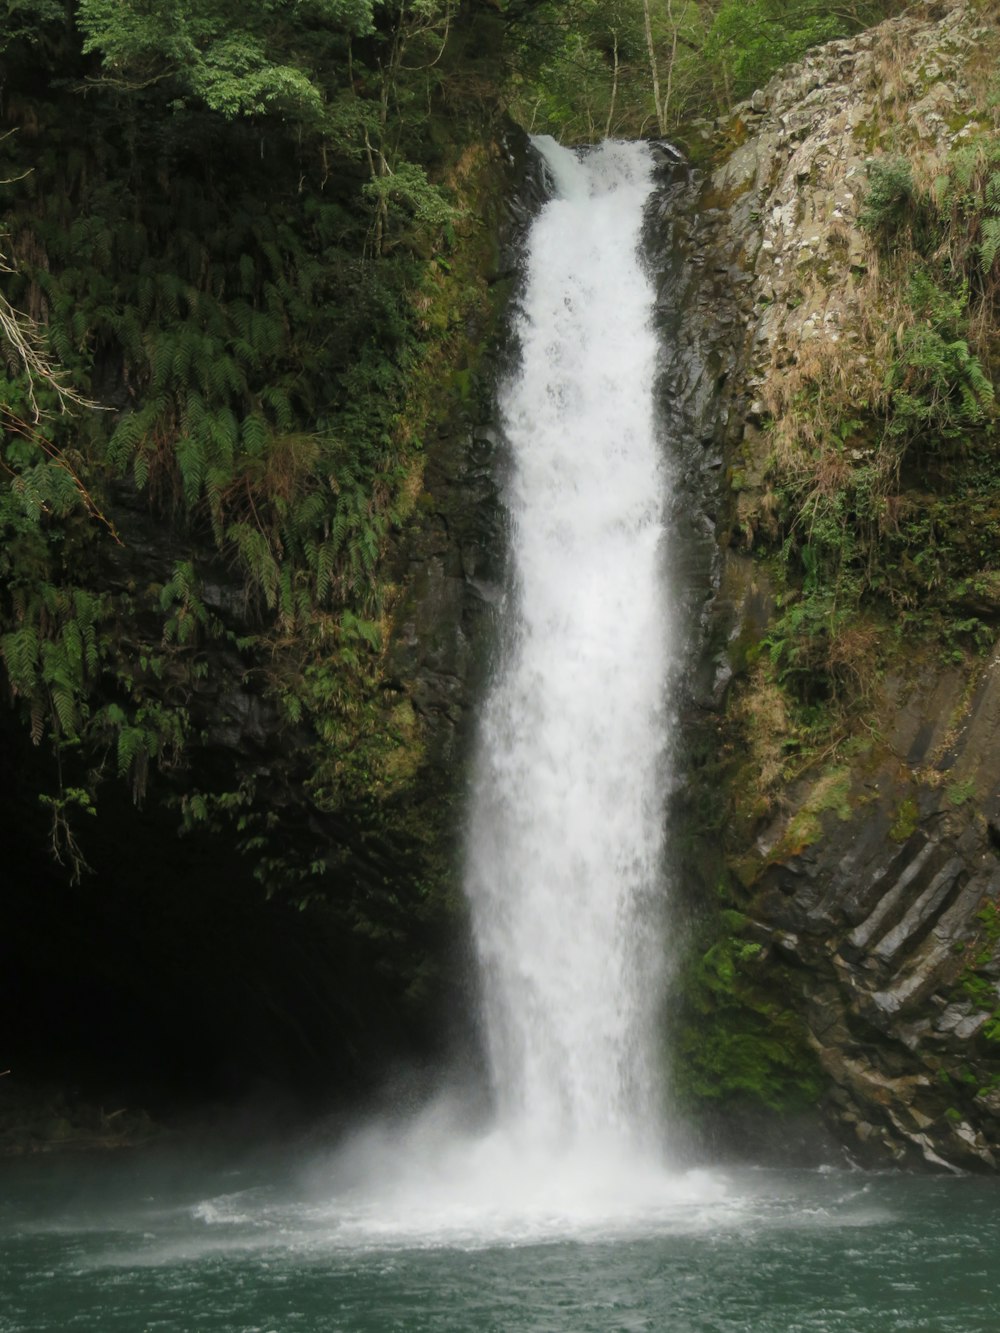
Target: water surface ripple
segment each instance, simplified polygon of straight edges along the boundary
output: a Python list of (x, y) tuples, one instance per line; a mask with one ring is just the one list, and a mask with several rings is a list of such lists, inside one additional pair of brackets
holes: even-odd
[(242, 1164), (226, 1168), (155, 1157), (129, 1163), (7, 1163), (0, 1222), (0, 1333), (135, 1333), (139, 1330), (202, 1330), (206, 1333), (391, 1333), (528, 1333), (607, 1333), (614, 1330), (668, 1330), (672, 1333), (910, 1333), (991, 1333), (1000, 1327), (1000, 1299), (994, 1261), (1000, 1245), (1000, 1217), (994, 1182), (842, 1172), (737, 1171), (712, 1174), (717, 1190), (692, 1191), (638, 1225), (566, 1224), (543, 1242), (529, 1234), (497, 1236), (484, 1225), (431, 1223), (407, 1236), (363, 1194), (318, 1198), (331, 1179), (322, 1161)]

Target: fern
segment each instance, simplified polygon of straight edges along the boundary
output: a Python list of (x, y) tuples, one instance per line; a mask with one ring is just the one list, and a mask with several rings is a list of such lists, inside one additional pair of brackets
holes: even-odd
[(126, 413), (119, 421), (107, 445), (106, 456), (109, 463), (120, 475), (125, 472), (136, 451), (142, 443), (147, 433), (149, 424), (148, 419), (152, 409), (155, 410), (155, 405), (151, 405), (144, 413), (132, 412)]
[(3, 656), (11, 686), (15, 694), (30, 695), (34, 690), (39, 669), (40, 651), (39, 638), (34, 625), (28, 624), (6, 634), (0, 640), (0, 652)]
[(326, 601), (330, 594), (332, 586), (336, 554), (335, 549), (330, 542), (310, 543), (309, 555), (315, 578), (315, 593), (317, 602), (321, 604)]
[(98, 719), (101, 723), (117, 729), (125, 724), (127, 720), (124, 710), (116, 703), (113, 702), (108, 704), (102, 709)]
[(76, 620), (70, 620), (63, 627), (60, 637), (61, 647), (67, 662), (70, 674), (73, 679), (82, 679), (84, 674), (84, 651), (83, 638), (79, 624)]
[(172, 378), (174, 362), (179, 350), (171, 334), (163, 332), (156, 338), (151, 347), (149, 359), (152, 391), (156, 394), (162, 393), (169, 385)]
[(284, 388), (278, 385), (269, 385), (263, 391), (261, 396), (263, 401), (273, 412), (278, 429), (285, 431), (290, 431), (294, 429), (295, 419), (287, 393)]
[(235, 523), (226, 532), (226, 538), (235, 545), (247, 578), (263, 595), (267, 606), (272, 609), (277, 605), (280, 577), (279, 567), (266, 536), (257, 528), (245, 523)]
[(119, 730), (117, 744), (117, 769), (119, 777), (126, 777), (131, 773), (136, 762), (140, 756), (148, 758), (147, 739), (147, 733), (141, 728), (134, 726), (124, 726)]
[(205, 488), (209, 509), (213, 538), (217, 546), (222, 547), (224, 540), (224, 501), (225, 493), (231, 479), (230, 473), (217, 467), (211, 467), (208, 472)]
[(175, 443), (175, 456), (180, 473), (185, 499), (189, 507), (193, 507), (204, 491), (208, 467), (206, 452), (203, 441), (199, 436), (183, 435)]
[(286, 338), (284, 319), (276, 318), (271, 312), (253, 311), (250, 332), (250, 341), (261, 357), (274, 358), (281, 354), (285, 346)]
[(340, 626), (342, 634), (348, 641), (360, 641), (376, 651), (380, 650), (382, 645), (381, 630), (377, 623), (357, 616), (349, 611), (345, 611), (341, 617)]
[(63, 734), (70, 739), (76, 739), (78, 717), (76, 697), (71, 685), (62, 676), (57, 676), (49, 682), (52, 704)]
[(137, 490), (141, 491), (145, 489), (149, 479), (150, 463), (149, 454), (144, 451), (136, 454), (133, 465), (133, 479)]
[(208, 424), (208, 431), (213, 447), (213, 456), (222, 467), (231, 472), (238, 449), (240, 438), (240, 427), (232, 408), (224, 407), (212, 417)]
[(138, 318), (142, 323), (148, 322), (152, 316), (156, 297), (156, 290), (154, 278), (147, 267), (139, 276), (136, 297), (136, 302)]
[(194, 337), (186, 330), (179, 336), (173, 349), (173, 354), (170, 369), (171, 378), (175, 383), (183, 385), (188, 380), (192, 365), (198, 354), (198, 349)]
[(980, 259), (982, 270), (988, 273), (993, 267), (1000, 248), (1000, 217), (984, 217), (981, 223)]
[(296, 503), (291, 520), (295, 529), (300, 532), (324, 531), (324, 536), (328, 534), (330, 511), (330, 502), (328, 497), (318, 490), (311, 490)]
[(186, 395), (180, 415), (181, 424), (184, 430), (193, 435), (203, 433), (208, 413), (204, 399), (198, 392), (191, 391)]
[(254, 412), (246, 416), (241, 423), (240, 432), (243, 447), (249, 454), (263, 454), (268, 446), (271, 434), (270, 429), (264, 417), (258, 413)]
[(115, 313), (109, 323), (127, 358), (136, 364), (143, 358), (143, 328), (149, 317), (132, 307), (128, 307), (119, 313)]
[(161, 590), (159, 598), (160, 608), (167, 614), (164, 623), (163, 638), (165, 643), (175, 642), (182, 646), (194, 642), (203, 629), (212, 634), (218, 634), (221, 628), (213, 620), (201, 598), (201, 586), (193, 565), (189, 562), (178, 562), (174, 567), (171, 578)]
[(249, 254), (242, 253), (238, 263), (238, 290), (245, 295), (249, 295), (253, 292), (256, 281), (256, 268), (253, 257)]

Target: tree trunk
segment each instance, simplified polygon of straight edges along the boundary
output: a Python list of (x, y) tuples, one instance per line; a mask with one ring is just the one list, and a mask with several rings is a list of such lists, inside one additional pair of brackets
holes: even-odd
[(643, 9), (646, 40), (651, 72), (654, 102), (658, 129), (662, 136), (665, 132), (665, 109), (661, 96), (658, 67), (652, 31), (650, 5), (650, 0), (643, 0)]

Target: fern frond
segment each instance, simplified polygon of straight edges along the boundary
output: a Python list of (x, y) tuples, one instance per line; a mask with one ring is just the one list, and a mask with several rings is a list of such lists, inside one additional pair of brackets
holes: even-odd
[(186, 396), (183, 403), (181, 414), (181, 424), (183, 429), (190, 434), (200, 434), (204, 432), (206, 419), (208, 414), (204, 400), (200, 393), (191, 390)]
[(155, 283), (151, 274), (147, 271), (140, 274), (138, 281), (137, 296), (137, 302), (139, 317), (146, 324), (150, 319), (153, 311), (155, 299)]
[(176, 441), (175, 454), (180, 474), (186, 504), (191, 509), (202, 495), (205, 485), (208, 466), (207, 452), (201, 435), (183, 435)]
[(984, 272), (988, 272), (993, 268), (997, 255), (1000, 250), (1000, 217), (988, 217), (981, 220), (980, 264)]
[(171, 374), (173, 382), (178, 385), (185, 385), (189, 382), (192, 363), (197, 354), (198, 348), (197, 336), (185, 325), (180, 330), (173, 347), (173, 355), (171, 365)]
[(136, 488), (140, 491), (144, 489), (148, 482), (149, 474), (149, 454), (143, 451), (136, 454), (133, 466), (133, 477)]
[(278, 356), (284, 349), (286, 341), (286, 327), (284, 319), (277, 317), (273, 313), (265, 311), (256, 311), (253, 316), (251, 339), (252, 343), (262, 356), (272, 358)]
[(265, 418), (260, 413), (251, 413), (242, 420), (240, 431), (244, 450), (251, 455), (262, 455), (267, 448), (271, 437), (270, 429)]
[(274, 414), (278, 429), (285, 431), (291, 431), (294, 426), (294, 416), (287, 393), (281, 385), (269, 385), (263, 391), (261, 397)]
[(33, 625), (25, 625), (17, 630), (4, 635), (0, 639), (0, 653), (3, 657), (12, 689), (15, 694), (26, 695), (35, 690), (39, 668), (39, 638)]
[(239, 558), (249, 582), (261, 592), (268, 607), (272, 609), (276, 606), (279, 591), (280, 571), (270, 546), (264, 534), (257, 528), (245, 523), (238, 523), (230, 526), (226, 533), (227, 538), (236, 546)]
[(231, 475), (233, 462), (239, 446), (240, 428), (236, 416), (230, 408), (226, 407), (212, 416), (208, 424), (208, 432), (212, 447), (213, 456), (217, 465), (227, 473), (227, 484)]
[(72, 690), (61, 680), (53, 684), (50, 691), (53, 707), (63, 732), (68, 737), (72, 738), (76, 736), (77, 720), (77, 712), (75, 699)]
[(83, 638), (78, 621), (74, 619), (68, 621), (63, 627), (60, 637), (61, 644), (69, 670), (74, 678), (81, 678), (84, 670), (84, 649)]
[(139, 757), (148, 754), (146, 743), (147, 735), (144, 729), (136, 726), (125, 726), (119, 731), (117, 746), (117, 769), (119, 778), (128, 776)]

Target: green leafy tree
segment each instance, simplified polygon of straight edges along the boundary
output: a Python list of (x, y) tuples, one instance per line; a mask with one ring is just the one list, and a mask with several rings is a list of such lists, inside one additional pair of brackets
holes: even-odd
[(843, 15), (809, 4), (786, 3), (782, 0), (724, 0), (715, 15), (707, 36), (703, 55), (713, 73), (717, 96), (722, 103), (730, 103), (746, 96), (762, 85), (784, 65), (796, 59), (812, 46), (845, 33), (850, 27)]
[(322, 74), (324, 60), (330, 56), (330, 40), (364, 36), (373, 32), (375, 0), (314, 0), (233, 4), (222, 0), (200, 0), (194, 4), (168, 0), (79, 0), (77, 21), (84, 36), (83, 51), (101, 56), (100, 81), (134, 89), (167, 81), (183, 96), (191, 96), (226, 117), (271, 114), (293, 115), (312, 124), (321, 121), (326, 97)]

